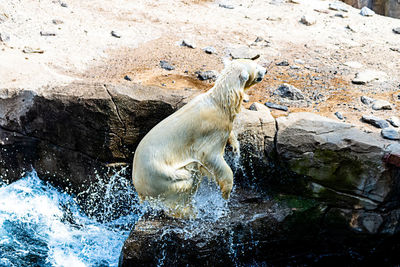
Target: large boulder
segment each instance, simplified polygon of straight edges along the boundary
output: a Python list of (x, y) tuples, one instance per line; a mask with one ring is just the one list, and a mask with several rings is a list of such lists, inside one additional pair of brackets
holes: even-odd
[(166, 91), (159, 88), (134, 85), (128, 87), (99, 84), (76, 83), (60, 87), (47, 87), (36, 90), (2, 89), (0, 95), (0, 172), (4, 181), (9, 182), (19, 179), (24, 172), (34, 168), (42, 179), (50, 180), (55, 184), (70, 189), (74, 192), (82, 192), (86, 185), (93, 183), (97, 179), (95, 175), (106, 172), (108, 166), (131, 164), (134, 151), (142, 137), (157, 123), (172, 113), (183, 104), (188, 96), (195, 93), (187, 91)]

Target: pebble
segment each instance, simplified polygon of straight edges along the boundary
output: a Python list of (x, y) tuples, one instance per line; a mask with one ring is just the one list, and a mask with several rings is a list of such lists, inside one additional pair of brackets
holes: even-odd
[(303, 15), (300, 21), (300, 22), (306, 25), (306, 26), (310, 26), (315, 24), (316, 23), (316, 19), (315, 18), (308, 15)]
[(283, 83), (275, 90), (273, 94), (276, 95), (277, 95), (283, 98), (287, 98), (291, 100), (304, 100), (305, 98), (303, 94), (300, 90), (293, 86), (289, 84), (285, 83)]
[(296, 69), (294, 70), (300, 69), (300, 66), (295, 65), (291, 65), (290, 68), (291, 69)]
[(360, 62), (352, 61), (347, 61), (349, 62), (342, 63), (346, 66), (352, 68), (362, 68), (363, 66)]
[(393, 28), (393, 32), (397, 34), (400, 34), (400, 27), (396, 27), (398, 28)]
[(1, 32), (0, 35), (0, 41), (3, 42), (9, 42), (10, 40), (10, 35), (4, 32)]
[(294, 63), (302, 65), (306, 64), (305, 63), (303, 60), (299, 59), (296, 59), (295, 58)]
[(385, 139), (394, 140), (400, 140), (400, 135), (398, 131), (392, 128), (388, 127), (389, 128), (382, 129), (381, 134)]
[(253, 102), (249, 108), (249, 110), (258, 111), (268, 111), (269, 113), (269, 109), (264, 105), (260, 103), (254, 102), (254, 104)]
[(60, 5), (63, 7), (67, 8), (68, 6), (69, 5), (65, 2), (60, 2)]
[(257, 36), (254, 42), (256, 43), (259, 42), (264, 41), (264, 38), (258, 36), (258, 38)]
[(330, 3), (329, 5), (329, 9), (337, 11), (348, 12), (348, 10), (344, 5), (344, 4), (337, 2), (333, 2), (335, 3)]
[(388, 119), (387, 120), (392, 126), (396, 127), (400, 127), (400, 118), (395, 116), (393, 116)]
[(219, 6), (219, 7), (229, 9), (234, 9), (234, 6), (229, 4), (220, 3)]
[(40, 30), (40, 35), (43, 36), (56, 36), (56, 33), (55, 32), (41, 31)]
[(132, 81), (131, 77), (127, 75), (126, 76), (125, 74), (124, 79), (128, 81)]
[(380, 118), (376, 117), (372, 115), (363, 115), (362, 117), (362, 121), (366, 122), (378, 128), (385, 128), (389, 127), (389, 123), (387, 121)]
[(208, 54), (215, 54), (217, 52), (215, 48), (211, 46), (206, 46), (208, 47), (203, 48), (203, 51), (207, 53)]
[(270, 108), (276, 109), (284, 111), (288, 111), (288, 107), (281, 105), (270, 102), (266, 102), (265, 105)]
[(230, 50), (230, 55), (231, 55), (233, 59), (250, 59), (254, 60), (260, 57), (260, 54), (256, 51), (247, 47), (248, 46), (238, 46), (240, 47), (232, 48)]
[(247, 103), (250, 102), (250, 98), (248, 94), (245, 93), (243, 96), (243, 102)]
[(336, 12), (335, 17), (343, 18), (347, 18), (350, 17), (346, 14), (341, 13), (337, 13)]
[(176, 68), (166, 61), (162, 60), (161, 60), (160, 63), (160, 67), (166, 70), (170, 71), (175, 69)]
[(371, 98), (367, 96), (361, 96), (361, 102), (366, 105), (371, 105), (374, 101), (375, 103), (375, 99)]
[(344, 118), (342, 114), (343, 113), (337, 112), (334, 113), (334, 114), (338, 119), (343, 120)]
[(198, 79), (203, 81), (206, 80), (216, 80), (217, 76), (218, 76), (218, 72), (214, 70), (209, 70), (211, 71), (196, 71), (195, 74), (196, 74)]
[(111, 35), (114, 37), (119, 38), (121, 38), (121, 35), (115, 31), (111, 31)]
[(392, 108), (390, 102), (389, 102), (385, 100), (379, 100), (381, 99), (374, 101), (372, 107), (372, 109), (377, 110), (391, 110)]
[(194, 41), (193, 40), (185, 39), (183, 40), (182, 41), (181, 46), (183, 46), (188, 47), (193, 49), (196, 48), (196, 45)]
[(53, 19), (52, 22), (52, 23), (56, 25), (62, 24), (65, 23), (61, 20), (57, 19)]
[(372, 16), (376, 13), (374, 11), (365, 6), (361, 9), (360, 14), (363, 16)]
[(357, 32), (356, 28), (353, 26), (349, 24), (348, 25), (347, 24), (345, 28), (353, 32)]
[(45, 51), (39, 48), (34, 49), (29, 47), (25, 47), (22, 51), (25, 53), (36, 53), (43, 54), (44, 52)]
[(387, 75), (384, 72), (372, 70), (366, 70), (358, 73), (356, 73), (355, 77), (352, 81), (352, 83), (357, 84), (365, 84), (374, 80), (382, 79), (382, 78)]
[(276, 66), (289, 66), (289, 62), (287, 60), (283, 60), (283, 61), (276, 63)]

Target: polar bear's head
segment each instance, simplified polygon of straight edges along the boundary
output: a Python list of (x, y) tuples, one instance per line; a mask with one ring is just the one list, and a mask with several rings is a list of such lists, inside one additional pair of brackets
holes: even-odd
[(245, 92), (245, 91), (255, 84), (261, 82), (267, 70), (252, 60), (242, 59), (232, 61), (224, 62), (225, 67), (221, 74), (218, 78), (214, 86), (210, 91), (210, 94), (223, 110), (227, 111), (232, 118), (240, 112), (241, 106)]
[(254, 85), (262, 81), (266, 72), (267, 72), (265, 68), (259, 65), (255, 62), (251, 60), (243, 59), (239, 59), (235, 61), (233, 62), (235, 62), (241, 65), (242, 65), (243, 70), (240, 76), (244, 83), (245, 82), (244, 86), (244, 90), (248, 89)]

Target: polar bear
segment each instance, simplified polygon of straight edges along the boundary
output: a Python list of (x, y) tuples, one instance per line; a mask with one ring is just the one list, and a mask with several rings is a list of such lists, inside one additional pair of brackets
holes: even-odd
[(229, 61), (212, 88), (207, 92), (196, 97), (180, 109), (156, 125), (140, 142), (135, 152), (133, 163), (133, 183), (141, 201), (147, 200), (154, 205), (161, 205), (167, 215), (179, 218), (189, 218), (195, 216), (191, 203), (193, 196), (197, 190), (202, 178), (206, 176), (218, 184), (224, 199), (228, 199), (233, 185), (233, 172), (223, 158), (226, 143), (230, 143), (234, 152), (238, 152), (239, 144), (232, 130), (233, 122), (236, 115), (240, 112), (244, 94), (246, 90), (255, 84), (261, 82), (267, 70), (251, 60), (239, 59), (240, 60)]

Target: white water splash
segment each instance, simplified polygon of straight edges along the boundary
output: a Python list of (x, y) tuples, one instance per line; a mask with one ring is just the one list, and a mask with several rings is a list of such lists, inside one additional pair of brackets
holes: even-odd
[(20, 180), (9, 185), (1, 185), (0, 193), (0, 266), (117, 266), (119, 256), (123, 243), (127, 237), (132, 226), (137, 220), (138, 215), (133, 213), (106, 223), (101, 223), (84, 215), (80, 210), (74, 199), (69, 195), (61, 192), (50, 185), (43, 182), (38, 178), (36, 173), (32, 172)]

